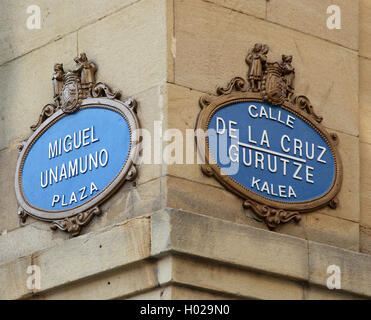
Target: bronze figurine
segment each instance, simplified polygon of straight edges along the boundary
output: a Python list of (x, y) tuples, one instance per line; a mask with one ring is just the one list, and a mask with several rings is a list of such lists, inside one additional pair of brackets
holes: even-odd
[(287, 85), (287, 94), (289, 98), (293, 95), (294, 91), (295, 69), (292, 65), (292, 55), (282, 55), (282, 60), (281, 65), (283, 69), (283, 75)]
[(256, 43), (252, 49), (249, 52), (246, 58), (246, 62), (249, 66), (248, 77), (247, 77), (250, 84), (251, 91), (256, 92), (260, 91), (261, 87), (262, 79), (265, 66), (267, 59), (267, 54), (269, 50), (269, 47), (260, 43)]
[(60, 104), (60, 94), (62, 93), (63, 81), (64, 77), (64, 73), (63, 64), (57, 63), (54, 66), (54, 73), (52, 77), (53, 83), (54, 93), (53, 97), (58, 107)]
[(96, 64), (93, 62), (88, 60), (88, 59), (85, 53), (81, 53), (79, 57), (74, 58), (74, 62), (75, 61), (77, 65), (75, 69), (72, 71), (80, 75), (80, 82), (83, 89), (87, 89), (91, 90), (95, 83), (95, 73), (97, 69)]

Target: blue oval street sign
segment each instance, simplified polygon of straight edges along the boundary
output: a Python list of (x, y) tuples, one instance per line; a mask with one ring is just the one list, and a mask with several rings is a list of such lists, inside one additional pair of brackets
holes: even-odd
[(16, 193), (23, 202), (22, 207), (29, 213), (43, 219), (60, 219), (83, 211), (99, 203), (122, 182), (132, 167), (135, 156), (137, 152), (135, 145), (137, 139), (135, 131), (138, 127), (136, 119), (130, 110), (120, 101), (101, 98), (95, 99), (85, 99), (78, 112), (67, 114), (60, 111), (56, 113), (41, 126), (30, 139), (23, 151), (18, 164), (16, 178)]
[(257, 43), (248, 52), (245, 60), (248, 66), (247, 78), (235, 77), (230, 80), (227, 86), (217, 88), (215, 96), (207, 94), (199, 98), (201, 110), (198, 116), (196, 127), (197, 144), (202, 163), (201, 169), (205, 175), (215, 178), (227, 189), (243, 199), (243, 207), (252, 211), (272, 229), (283, 223), (291, 221), (300, 221), (302, 213), (316, 210), (328, 206), (333, 209), (337, 208), (339, 201), (337, 197), (342, 183), (342, 166), (337, 147), (339, 142), (336, 133), (329, 133), (321, 123), (323, 118), (316, 113), (310, 101), (305, 95), (295, 95), (295, 69), (292, 63), (292, 55), (282, 54), (282, 61), (268, 61), (269, 45)]
[(282, 202), (300, 203), (319, 198), (327, 193), (334, 183), (336, 165), (334, 156), (328, 143), (322, 135), (305, 121), (287, 110), (261, 102), (254, 101), (232, 104), (224, 107), (215, 112), (209, 121), (209, 146), (211, 154), (224, 173), (228, 175), (239, 184), (250, 191), (263, 197)]
[(273, 105), (265, 102), (258, 92), (228, 92), (215, 98), (205, 96), (200, 99), (201, 111), (198, 118), (196, 128), (197, 143), (201, 158), (204, 162), (201, 168), (206, 175), (215, 177), (224, 187), (244, 199), (243, 205), (246, 209), (250, 208), (272, 228), (283, 222), (300, 219), (300, 213), (311, 211), (328, 205), (334, 209), (338, 202), (336, 197), (340, 189), (342, 180), (342, 166), (336, 147), (338, 137), (334, 134), (329, 134), (320, 123), (321, 118), (313, 114), (312, 110), (303, 110), (290, 102), (282, 105)]

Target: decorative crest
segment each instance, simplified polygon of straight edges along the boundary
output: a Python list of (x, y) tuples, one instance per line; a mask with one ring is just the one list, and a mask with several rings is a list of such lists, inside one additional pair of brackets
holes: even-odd
[[(324, 119), (315, 113), (312, 105), (307, 97), (303, 96), (295, 96), (295, 69), (292, 64), (293, 55), (282, 55), (282, 60), (279, 62), (269, 62), (267, 57), (269, 50), (269, 46), (265, 44), (256, 43), (253, 48), (249, 50), (245, 60), (248, 67), (247, 80), (240, 77), (233, 78), (225, 88), (219, 86), (215, 92), (219, 95), (225, 95), (230, 94), (234, 91), (247, 92), (245, 91), (256, 93), (265, 101), (273, 105), (278, 106), (289, 102), (308, 113), (318, 124)], [(206, 95), (200, 98), (200, 105), (203, 109), (211, 102), (212, 98)]]
[(114, 92), (105, 84), (100, 82), (96, 83), (95, 75), (97, 70), (97, 65), (92, 61), (88, 60), (86, 53), (81, 53), (80, 56), (74, 58), (76, 65), (74, 69), (66, 72), (64, 71), (63, 64), (57, 62), (54, 66), (54, 72), (52, 77), (54, 94), (54, 103), (45, 105), (40, 116), (37, 124), (30, 127), (34, 131), (48, 118), (60, 109), (65, 113), (73, 113), (80, 109), (81, 103), (84, 99), (91, 98), (105, 97), (111, 99), (118, 99), (120, 95), (119, 91)]

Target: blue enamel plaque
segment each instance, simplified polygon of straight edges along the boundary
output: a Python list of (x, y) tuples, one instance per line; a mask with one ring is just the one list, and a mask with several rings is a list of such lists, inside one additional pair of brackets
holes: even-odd
[(26, 202), (32, 207), (38, 210), (50, 212), (73, 209), (81, 206), (98, 196), (112, 183), (119, 174), (128, 159), (130, 148), (130, 135), (129, 124), (122, 114), (112, 109), (97, 107), (81, 109), (75, 113), (64, 116), (52, 125), (37, 138), (29, 149), (24, 161), (21, 173), (21, 181), (23, 196)]
[(211, 117), (208, 126), (208, 141), (210, 153), (220, 168), (223, 174), (229, 176), (242, 187), (256, 194), (271, 200), (294, 203), (306, 202), (324, 196), (332, 187), (336, 173), (336, 164), (334, 156), (328, 143), (318, 130), (301, 118), (283, 108), (260, 102), (240, 102), (219, 108)]

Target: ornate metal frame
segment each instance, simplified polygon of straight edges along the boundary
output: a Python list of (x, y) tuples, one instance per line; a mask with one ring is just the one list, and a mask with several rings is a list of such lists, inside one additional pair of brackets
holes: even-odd
[[(46, 105), (42, 111), (37, 124), (31, 127), (34, 132), (28, 140), (21, 143), (18, 148), (20, 153), (17, 164), (15, 178), (15, 188), (16, 196), (19, 206), (18, 213), (21, 225), (25, 223), (27, 216), (31, 216), (37, 219), (45, 221), (52, 222), (51, 229), (55, 230), (59, 229), (71, 233), (73, 237), (79, 235), (82, 227), (91, 221), (95, 215), (100, 215), (101, 211), (98, 206), (105, 201), (126, 181), (130, 181), (135, 179), (137, 175), (137, 169), (135, 164), (139, 154), (139, 140), (138, 129), (140, 128), (139, 121), (136, 115), (137, 102), (131, 98), (124, 101), (117, 100), (121, 93), (111, 91), (108, 86), (102, 83), (95, 84), (95, 79), (94, 74), (96, 70), (96, 65), (92, 62), (87, 60), (86, 55), (82, 54), (88, 64), (94, 66), (93, 77), (90, 77), (90, 83), (84, 85), (84, 78), (81, 74), (81, 70), (69, 72), (60, 76), (58, 81), (63, 81), (63, 84), (57, 83), (57, 89), (55, 84), (55, 103)], [(27, 202), (22, 190), (22, 172), (24, 163), (27, 156), (34, 143), (52, 126), (57, 122), (71, 113), (87, 108), (100, 108), (113, 110), (121, 115), (128, 123), (130, 134), (130, 146), (128, 158), (117, 175), (104, 190), (88, 201), (77, 207), (67, 210), (54, 211), (52, 212), (38, 208)], [(72, 83), (72, 94), (76, 94), (71, 99), (67, 93), (62, 99), (64, 84), (71, 84), (74, 80), (79, 88), (75, 93)], [(61, 64), (56, 64), (55, 69), (61, 70)]]
[[(241, 185), (228, 175), (222, 174), (222, 170), (209, 153), (208, 136), (196, 133), (196, 139), (198, 150), (205, 162), (201, 167), (203, 173), (209, 177), (213, 176), (228, 190), (244, 199), (243, 205), (244, 209), (251, 209), (259, 217), (263, 219), (271, 230), (280, 224), (293, 220), (297, 222), (301, 220), (301, 213), (313, 211), (329, 205), (334, 210), (338, 204), (337, 194), (340, 190), (342, 182), (342, 163), (337, 149), (338, 139), (336, 133), (329, 133), (321, 123), (322, 117), (316, 115), (308, 98), (304, 96), (294, 96), (293, 75), (290, 81), (286, 80), (287, 73), (285, 71), (284, 60), (289, 58), (291, 73), (295, 74), (291, 64), (292, 56), (284, 56), (281, 64), (277, 62), (272, 63), (266, 62), (262, 64), (261, 77), (255, 76), (262, 82), (253, 89), (246, 80), (240, 77), (236, 77), (231, 80), (226, 88), (218, 87), (216, 91), (218, 96), (205, 95), (200, 98), (199, 103), (201, 110), (197, 118), (196, 129), (200, 129), (206, 133), (211, 119), (215, 112), (225, 106), (241, 102), (252, 101), (267, 102), (278, 107), (285, 109), (299, 117), (315, 129), (327, 141), (335, 160), (335, 177), (331, 187), (325, 195), (309, 201), (293, 203), (273, 200), (257, 194)], [(259, 45), (263, 48), (268, 52), (268, 46)], [(251, 70), (250, 66), (248, 78)]]

